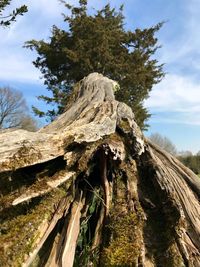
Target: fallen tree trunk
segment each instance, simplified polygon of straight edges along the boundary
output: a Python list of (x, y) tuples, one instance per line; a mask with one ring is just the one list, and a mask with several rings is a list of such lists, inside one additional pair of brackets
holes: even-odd
[(184, 166), (174, 157), (146, 140), (134, 120), (134, 115), (129, 107), (123, 103), (116, 101), (114, 97), (115, 82), (94, 72), (78, 83), (75, 88), (65, 113), (52, 123), (34, 134), (21, 130), (5, 130), (0, 133), (0, 191), (1, 195), (0, 218), (0, 266), (135, 266), (152, 267), (156, 266), (171, 267), (189, 266), (194, 267), (200, 267), (200, 181), (197, 176)]

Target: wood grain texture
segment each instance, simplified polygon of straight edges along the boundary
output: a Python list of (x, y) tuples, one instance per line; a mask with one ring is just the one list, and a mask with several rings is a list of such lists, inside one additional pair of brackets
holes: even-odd
[(79, 82), (75, 87), (65, 112), (53, 122), (33, 134), (24, 130), (1, 130), (0, 136), (0, 266), (131, 266), (200, 267), (200, 180), (194, 173), (183, 165), (173, 156), (158, 147), (145, 138), (135, 121), (133, 112), (126, 104), (116, 101), (114, 96), (115, 82), (97, 73), (92, 73)]

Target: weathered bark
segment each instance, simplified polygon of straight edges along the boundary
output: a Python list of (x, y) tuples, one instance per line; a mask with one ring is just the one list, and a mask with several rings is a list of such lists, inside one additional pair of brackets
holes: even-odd
[(23, 130), (5, 130), (0, 132), (0, 191), (1, 195), (0, 218), (0, 266), (126, 266), (148, 266), (178, 267), (183, 266), (200, 267), (200, 181), (198, 177), (171, 155), (157, 147), (144, 137), (134, 120), (134, 115), (129, 107), (123, 103), (116, 101), (114, 97), (115, 82), (96, 73), (92, 73), (81, 81), (75, 88), (66, 112), (51, 124), (34, 133), (27, 132)]

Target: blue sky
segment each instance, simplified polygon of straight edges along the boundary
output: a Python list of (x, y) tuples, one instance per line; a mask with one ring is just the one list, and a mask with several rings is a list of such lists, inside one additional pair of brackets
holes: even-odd
[[(159, 43), (162, 47), (155, 56), (160, 63), (165, 63), (165, 68), (166, 76), (161, 83), (155, 86), (145, 104), (152, 114), (152, 118), (149, 120), (150, 128), (147, 135), (157, 132), (167, 137), (176, 145), (178, 150), (189, 150), (195, 153), (200, 150), (200, 38), (200, 0), (113, 0), (108, 2), (110, 2), (112, 6), (117, 7), (123, 3), (127, 29), (143, 28), (152, 26), (161, 21), (167, 21), (158, 34)], [(17, 22), (9, 28), (0, 28), (0, 86), (9, 85), (9, 86), (22, 91), (29, 105), (35, 105), (43, 109), (43, 104), (36, 99), (36, 95), (47, 94), (47, 91), (43, 85), (40, 72), (30, 63), (37, 57), (35, 53), (23, 48), (24, 42), (33, 39), (41, 39), (48, 40), (51, 30), (53, 24), (63, 28), (63, 23), (61, 14), (64, 10), (62, 5), (56, 0), (13, 0), (11, 6), (13, 8), (25, 3), (28, 5), (29, 12), (22, 17), (18, 18)], [(89, 6), (98, 9), (109, 1), (91, 0), (88, 0)], [(67, 1), (70, 3), (76, 3), (79, 1)]]

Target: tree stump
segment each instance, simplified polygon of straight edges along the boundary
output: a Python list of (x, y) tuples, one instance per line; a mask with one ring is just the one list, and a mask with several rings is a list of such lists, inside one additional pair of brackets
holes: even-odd
[(92, 73), (77, 84), (70, 99), (66, 112), (51, 124), (34, 133), (23, 130), (4, 130), (0, 132), (0, 190), (1, 196), (0, 215), (0, 266), (58, 266), (103, 266), (180, 267), (200, 267), (200, 180), (194, 173), (179, 162), (176, 158), (157, 147), (145, 138), (136, 124), (132, 110), (125, 104), (115, 100), (114, 93), (117, 83), (97, 73)]

